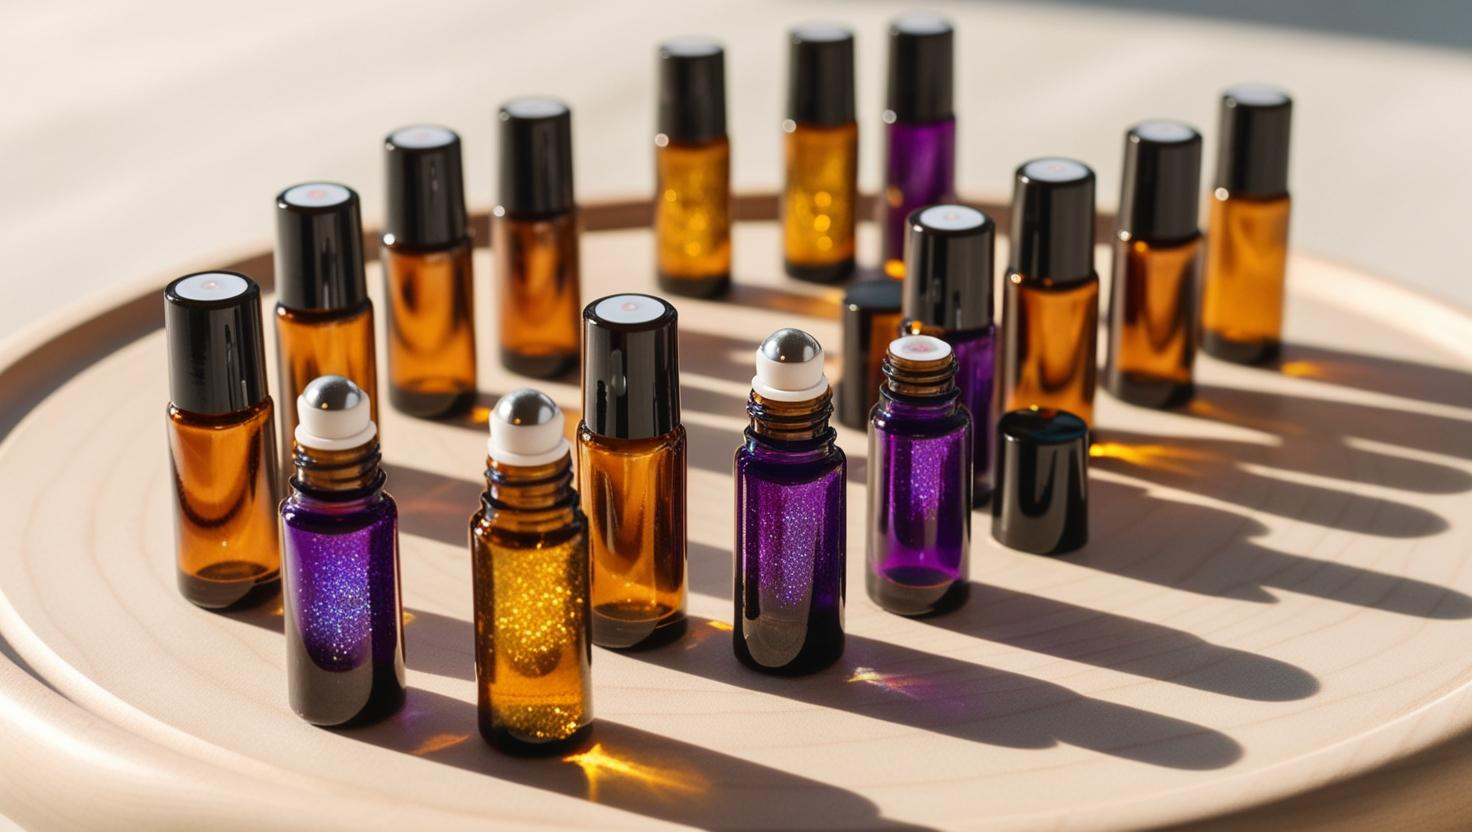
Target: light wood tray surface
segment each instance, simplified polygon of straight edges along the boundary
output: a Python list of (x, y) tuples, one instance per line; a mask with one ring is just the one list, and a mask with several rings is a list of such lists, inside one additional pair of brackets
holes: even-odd
[[(741, 435), (755, 343), (778, 326), (801, 326), (838, 352), (837, 290), (781, 278), (774, 197), (753, 195), (738, 202), (736, 289), (727, 301), (674, 300), (680, 309), (683, 406), (690, 437), (690, 636), (658, 651), (594, 654), (596, 746), (567, 760), (520, 761), (491, 752), (476, 735), (466, 524), (481, 488), (486, 410), (497, 394), (525, 384), (495, 362), (489, 251), (475, 252), (483, 395), (475, 418), (458, 424), (417, 421), (384, 407), (382, 430), (390, 490), (400, 503), (410, 696), (401, 714), (376, 726), (335, 733), (302, 724), (287, 707), (279, 604), (222, 616), (193, 608), (176, 594), (164, 443), (165, 370), (159, 274), (32, 329), (0, 350), (0, 530), (0, 632), (13, 661), (0, 661), (0, 800), (20, 823), (146, 828), (476, 828), (493, 819), (514, 826), (605, 828), (863, 826), (1089, 830), (1145, 826), (1222, 814), (1346, 778), (1423, 748), (1472, 724), (1472, 514), (1472, 318), (1344, 266), (1301, 255), (1290, 259), (1289, 343), (1281, 371), (1199, 360), (1199, 401), (1185, 412), (1152, 412), (1099, 395), (1088, 548), (1056, 560), (1005, 550), (991, 539), (987, 514), (974, 516), (971, 602), (948, 616), (914, 621), (882, 613), (863, 595), (863, 434), (839, 430), (850, 464), (848, 649), (839, 665), (806, 679), (772, 679), (741, 668), (731, 654), (732, 455)], [(591, 205), (583, 245), (585, 301), (614, 291), (655, 291), (645, 202)], [(270, 284), (269, 254), (200, 266), (241, 268)], [(541, 386), (576, 416), (576, 378)]]

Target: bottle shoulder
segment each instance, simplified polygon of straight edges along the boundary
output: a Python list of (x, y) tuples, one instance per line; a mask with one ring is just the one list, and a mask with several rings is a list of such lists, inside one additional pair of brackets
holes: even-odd
[(278, 302), (275, 306), (275, 317), (278, 327), (288, 328), (318, 326), (328, 324), (349, 325), (366, 320), (371, 322), (373, 314), (373, 305), (370, 298), (365, 297), (360, 304), (346, 309), (327, 309), (305, 310), (288, 308)]
[(397, 505), (390, 495), (381, 491), (369, 497), (339, 502), (316, 499), (293, 488), (292, 494), (282, 502), (280, 512), (284, 524), (293, 528), (301, 528), (323, 532), (345, 533), (385, 522), (397, 521)]
[(683, 424), (677, 424), (674, 429), (658, 436), (635, 439), (622, 439), (594, 433), (583, 420), (579, 425), (577, 435), (577, 442), (580, 453), (591, 452), (599, 454), (632, 457), (650, 456), (682, 449), (687, 442), (687, 434)]
[(270, 420), (274, 411), (274, 403), (270, 396), (266, 396), (259, 402), (248, 408), (224, 414), (199, 414), (183, 410), (171, 402), (166, 407), (166, 416), (172, 426), (177, 429), (194, 430), (223, 430), (255, 424), (262, 424)]

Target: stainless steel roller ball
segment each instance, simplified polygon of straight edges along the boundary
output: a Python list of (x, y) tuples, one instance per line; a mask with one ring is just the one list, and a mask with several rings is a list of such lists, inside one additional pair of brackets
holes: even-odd
[(783, 363), (805, 363), (815, 359), (821, 354), (821, 347), (814, 337), (802, 330), (794, 328), (784, 328), (774, 332), (765, 339), (761, 346), (762, 355), (772, 361)]
[(306, 387), (301, 395), (306, 404), (313, 409), (327, 411), (348, 411), (359, 405), (365, 397), (361, 389), (348, 378), (338, 375), (325, 375), (312, 380)]
[(495, 408), (495, 415), (497, 420), (510, 425), (531, 426), (546, 424), (554, 420), (558, 412), (557, 404), (542, 391), (530, 388), (521, 388), (505, 394), (498, 402)]

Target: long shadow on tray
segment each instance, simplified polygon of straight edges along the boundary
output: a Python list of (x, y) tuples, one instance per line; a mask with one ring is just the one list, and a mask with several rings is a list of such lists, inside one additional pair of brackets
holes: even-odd
[(882, 817), (873, 802), (854, 792), (604, 719), (595, 721), (592, 737), (584, 748), (560, 758), (532, 759), (508, 757), (487, 747), (476, 732), (477, 714), (473, 703), (412, 687), (404, 707), (396, 716), (375, 725), (340, 732), (345, 737), (514, 783), (596, 803), (658, 820), (705, 829), (812, 828), (921, 829)]
[(1413, 400), (1472, 409), (1472, 373), (1450, 367), (1382, 356), (1358, 353), (1310, 344), (1285, 343), (1279, 360), (1269, 368), (1287, 376), (1354, 388)]

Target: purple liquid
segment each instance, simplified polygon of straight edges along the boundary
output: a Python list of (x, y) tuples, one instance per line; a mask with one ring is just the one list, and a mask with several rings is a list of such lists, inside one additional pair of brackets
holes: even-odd
[(739, 660), (763, 670), (791, 673), (812, 671), (831, 663), (842, 654), (846, 548), (845, 456), (832, 442), (832, 434), (809, 442), (776, 442), (747, 432), (747, 444), (736, 452), (736, 515), (734, 648)]
[(992, 451), (995, 440), (992, 408), (995, 374), (995, 325), (989, 325), (984, 329), (950, 333), (940, 336), (952, 347), (958, 363), (958, 371), (955, 380), (961, 394), (961, 401), (971, 416), (973, 456), (973, 504), (982, 505), (989, 501), (993, 488)]
[(393, 711), (403, 700), (404, 671), (396, 505), (389, 495), (378, 492), (367, 498), (332, 503), (297, 492), (282, 504), (285, 591), (283, 600), (288, 659), (288, 683), (292, 707), (303, 719), (318, 725), (339, 725)]
[(886, 610), (904, 615), (920, 615), (947, 606), (951, 596), (964, 590), (969, 573), (972, 450), (970, 417), (954, 397), (943, 397), (936, 403), (916, 404), (900, 402), (884, 390), (874, 412), (870, 432), (868, 546), (866, 583), (870, 598)]
[(915, 209), (951, 200), (954, 196), (955, 154), (955, 119), (922, 124), (893, 123), (886, 125), (885, 136), (886, 169), (884, 197), (881, 201), (882, 259), (886, 262), (904, 260), (905, 219)]

